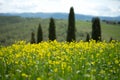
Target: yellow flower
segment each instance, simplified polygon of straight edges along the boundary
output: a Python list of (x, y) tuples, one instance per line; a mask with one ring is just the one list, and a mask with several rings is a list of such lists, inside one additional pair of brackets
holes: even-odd
[(100, 74), (105, 74), (105, 72), (106, 71), (102, 70), (101, 69)]
[(62, 69), (65, 69), (67, 65), (66, 62), (62, 62), (61, 65)]
[(111, 69), (108, 71), (113, 72), (113, 70)]
[(55, 67), (54, 72), (58, 72), (58, 69), (56, 68)]
[(42, 80), (39, 76), (37, 79), (38, 80)]
[(94, 73), (96, 72), (96, 69), (92, 69), (91, 72)]
[(118, 64), (120, 62), (117, 60), (115, 60), (115, 64)]
[(91, 56), (92, 60), (94, 57), (92, 54)]
[(67, 69), (70, 73), (72, 71), (72, 67), (70, 66), (68, 66)]
[(100, 55), (100, 53), (98, 53), (97, 52), (96, 57), (99, 57)]
[(103, 51), (103, 49), (100, 49), (100, 53), (104, 52)]
[(94, 61), (90, 63), (93, 65), (96, 63)]
[(25, 73), (22, 73), (22, 76), (27, 78), (29, 76)]
[(111, 65), (111, 62), (108, 62), (108, 65)]

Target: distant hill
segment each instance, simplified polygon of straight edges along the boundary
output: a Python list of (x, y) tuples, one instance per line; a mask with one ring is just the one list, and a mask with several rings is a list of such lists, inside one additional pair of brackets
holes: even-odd
[(13, 23), (17, 23), (25, 20), (26, 19), (19, 16), (0, 16), (0, 25), (4, 24)]
[[(35, 18), (48, 18), (52, 17), (56, 19), (68, 19), (68, 13), (0, 13), (0, 16), (18, 16), (23, 17), (27, 18), (25, 17), (30, 18), (28, 17)], [(91, 17), (95, 17), (90, 15), (76, 14), (75, 16), (77, 20), (90, 20), (93, 18)], [(108, 17), (98, 16), (102, 19), (100, 20), (105, 20), (116, 21), (120, 21), (120, 16), (116, 17)]]

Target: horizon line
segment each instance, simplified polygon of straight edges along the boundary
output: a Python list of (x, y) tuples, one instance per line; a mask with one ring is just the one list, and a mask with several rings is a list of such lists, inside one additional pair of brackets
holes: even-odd
[[(44, 13), (52, 14), (56, 13), (54, 14), (58, 13), (65, 14), (70, 14), (67, 12), (0, 12), (0, 14), (8, 14), (6, 13), (11, 14), (22, 14), (27, 13), (25, 14), (30, 13), (36, 14), (37, 13), (41, 13), (46, 14)], [(91, 16), (95, 17), (93, 16), (100, 17), (120, 17), (120, 15), (113, 16), (103, 15), (104, 16), (100, 15), (95, 15), (87, 14), (79, 13), (75, 13), (75, 15), (82, 15)]]

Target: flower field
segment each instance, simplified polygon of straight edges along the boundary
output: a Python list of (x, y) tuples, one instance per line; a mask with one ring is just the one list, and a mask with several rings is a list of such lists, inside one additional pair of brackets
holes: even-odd
[(55, 41), (51, 42), (48, 41), (39, 43), (40, 44), (34, 44), (26, 43), (25, 41), (21, 41), (14, 44), (10, 46), (5, 47), (1, 46), (0, 49), (0, 80), (120, 80), (120, 42), (114, 42), (114, 41), (110, 43), (104, 42), (100, 42), (96, 43), (96, 42), (92, 40), (89, 42), (82, 42), (84, 41), (77, 42), (73, 42), (69, 43), (65, 42), (59, 42)]

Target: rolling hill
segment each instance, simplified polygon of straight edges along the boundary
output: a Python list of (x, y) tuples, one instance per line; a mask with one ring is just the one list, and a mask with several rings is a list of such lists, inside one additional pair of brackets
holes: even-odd
[[(0, 13), (0, 16), (18, 16), (26, 18), (48, 18), (52, 17), (56, 19), (68, 19), (68, 13)], [(90, 20), (93, 18), (91, 17), (95, 17), (90, 15), (77, 14), (75, 16), (77, 21), (78, 20)], [(120, 21), (120, 16), (114, 17), (109, 17), (99, 16), (101, 19), (102, 20), (116, 21)]]
[[(31, 18), (29, 17), (25, 18), (18, 16), (0, 16), (0, 45), (10, 45), (16, 41), (23, 40), (28, 41), (26, 42), (30, 42), (31, 38), (31, 32), (34, 32), (35, 34), (35, 38), (36, 40), (38, 26), (39, 24), (40, 23), (42, 27), (43, 33), (43, 41), (47, 41), (48, 40), (48, 36), (49, 20), (50, 22), (49, 18), (45, 19), (39, 18)], [(102, 35), (102, 40), (104, 40), (109, 41), (111, 37), (114, 39), (119, 40), (120, 42), (120, 24), (108, 24), (104, 22), (101, 21)], [(82, 40), (86, 40), (86, 33), (89, 33), (91, 36), (91, 29), (92, 31), (91, 25), (92, 27), (91, 21), (76, 20), (76, 40), (78, 41)], [(66, 19), (55, 19), (56, 31), (56, 32), (57, 41), (66, 41), (67, 30), (68, 24), (68, 20)]]

